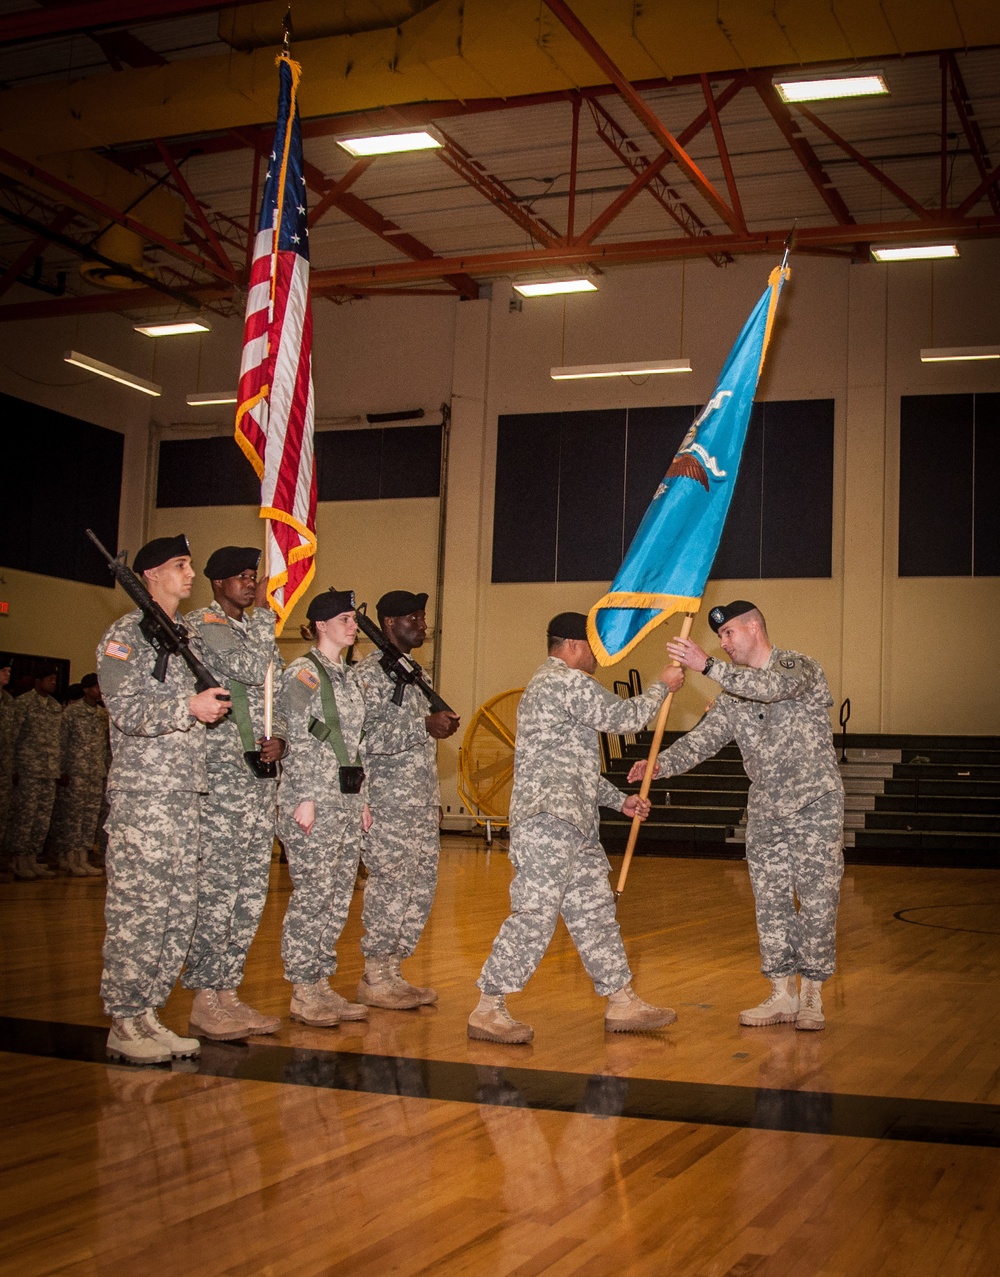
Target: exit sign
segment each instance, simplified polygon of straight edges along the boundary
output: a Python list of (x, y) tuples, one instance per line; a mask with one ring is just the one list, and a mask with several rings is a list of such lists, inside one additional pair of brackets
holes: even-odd
[(9, 610), (9, 605), (7, 601), (0, 601), (0, 615), (4, 615), (8, 614)]

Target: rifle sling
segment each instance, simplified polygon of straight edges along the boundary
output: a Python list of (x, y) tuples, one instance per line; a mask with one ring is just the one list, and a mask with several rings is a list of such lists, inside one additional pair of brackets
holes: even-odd
[(246, 685), (238, 680), (232, 679), (230, 683), (231, 713), (239, 733), (244, 753), (257, 751), (258, 747), (253, 726)]
[(353, 764), (349, 758), (342, 732), (333, 687), (328, 673), (320, 661), (313, 653), (309, 652), (305, 657), (314, 665), (319, 677), (323, 718), (322, 722), (314, 717), (310, 719), (308, 730), (315, 738), (327, 744), (332, 748), (341, 767), (359, 766), (360, 762), (360, 750), (357, 754)]

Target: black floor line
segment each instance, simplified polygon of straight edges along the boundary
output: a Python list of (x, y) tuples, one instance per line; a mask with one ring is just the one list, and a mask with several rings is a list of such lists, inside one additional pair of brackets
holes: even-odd
[[(292, 1047), (256, 1042), (204, 1043), (199, 1059), (175, 1062), (173, 1068), (199, 1075), (365, 1093), (585, 1114), (598, 1118), (619, 1117), (877, 1139), (1000, 1147), (1000, 1106), (983, 1104), (759, 1088), (572, 1073), (517, 1067), (517, 1048), (511, 1048), (512, 1064), (505, 1067)], [(104, 1052), (107, 1030), (94, 1026), (0, 1017), (0, 1051), (109, 1065)]]

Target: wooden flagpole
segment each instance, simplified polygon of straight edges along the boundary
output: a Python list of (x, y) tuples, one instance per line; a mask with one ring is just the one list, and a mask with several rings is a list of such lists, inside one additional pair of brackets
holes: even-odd
[[(646, 800), (652, 782), (654, 766), (661, 744), (673, 698), (673, 693), (669, 691), (660, 708), (656, 721), (645, 774), (640, 787), (639, 798)], [(624, 889), (639, 831), (642, 822), (637, 815), (633, 819), (615, 893), (616, 902), (620, 898)], [(692, 613), (686, 613), (678, 638), (685, 639), (689, 637), (694, 619)], [(672, 664), (677, 667), (681, 663), (675, 660)]]

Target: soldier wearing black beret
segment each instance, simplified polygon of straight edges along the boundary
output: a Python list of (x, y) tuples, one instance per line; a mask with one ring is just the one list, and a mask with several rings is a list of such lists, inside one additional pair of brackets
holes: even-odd
[[(653, 776), (671, 776), (686, 772), (735, 739), (751, 782), (748, 800), (747, 859), (754, 895), (763, 974), (771, 980), (771, 993), (761, 1004), (740, 1013), (740, 1023), (751, 1028), (788, 1022), (805, 1031), (825, 1027), (820, 988), (834, 970), (836, 920), (843, 863), (844, 790), (834, 749), (829, 709), (834, 704), (822, 668), (811, 657), (772, 647), (762, 612), (747, 599), (712, 608), (707, 618), (732, 664), (716, 660), (689, 638), (669, 641), (668, 650), (682, 665), (709, 678), (722, 689), (710, 710), (697, 726), (658, 756)], [(646, 762), (635, 763), (628, 777), (633, 782), (645, 774)]]

